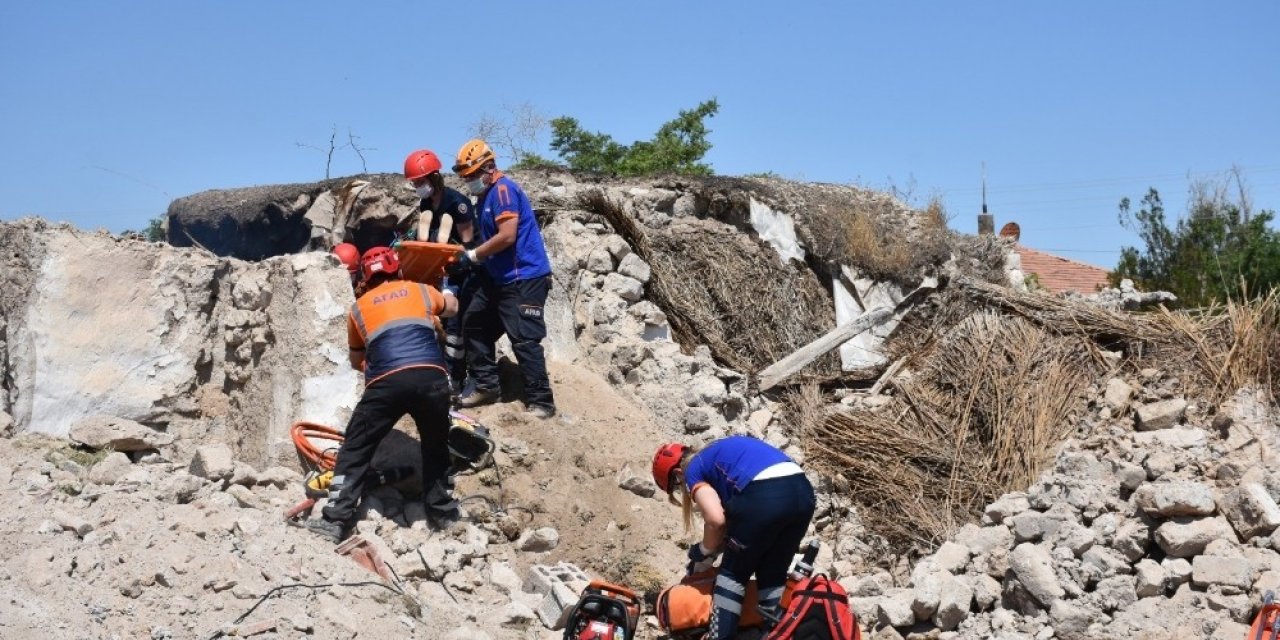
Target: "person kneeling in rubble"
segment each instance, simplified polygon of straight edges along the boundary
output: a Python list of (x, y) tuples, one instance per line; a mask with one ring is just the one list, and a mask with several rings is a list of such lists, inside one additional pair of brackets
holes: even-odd
[(398, 255), (388, 247), (374, 247), (365, 253), (360, 262), (366, 290), (353, 305), (348, 317), (349, 358), (352, 368), (365, 371), (366, 388), (352, 415), (337, 455), (328, 501), (320, 517), (306, 521), (307, 528), (336, 542), (342, 539), (355, 518), (360, 498), (374, 476), (371, 465), (377, 446), (405, 413), (411, 415), (417, 428), (421, 447), (423, 496), (432, 528), (448, 528), (461, 517), (460, 509), (449, 488), (450, 459), (447, 444), (451, 390), (447, 368), (436, 334), (435, 316), (448, 317), (457, 312), (456, 294), (402, 279)]
[[(723, 553), (713, 592), (713, 610), (707, 639), (719, 640), (735, 636), (749, 578), (756, 575), (760, 609), (767, 619), (778, 620), (788, 567), (809, 526), (816, 507), (815, 493), (803, 470), (784, 453), (761, 440), (745, 436), (731, 436), (714, 441), (699, 451), (679, 443), (664, 443), (655, 454), (651, 468), (656, 485), (666, 493), (673, 504), (681, 505), (685, 531), (691, 528), (693, 508), (696, 504), (704, 522), (702, 540), (689, 548), (688, 575), (710, 571), (717, 557)], [(673, 498), (678, 489), (681, 500)]]

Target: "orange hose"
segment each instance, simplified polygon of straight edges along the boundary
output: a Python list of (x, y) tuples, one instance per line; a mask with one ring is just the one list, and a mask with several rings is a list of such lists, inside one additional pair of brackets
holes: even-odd
[(315, 444), (311, 442), (310, 438), (333, 441), (340, 444), (344, 439), (343, 433), (335, 428), (321, 424), (303, 421), (293, 423), (290, 429), (291, 437), (300, 455), (314, 466), (326, 471), (333, 470), (336, 463), (336, 450), (331, 449), (321, 450)]

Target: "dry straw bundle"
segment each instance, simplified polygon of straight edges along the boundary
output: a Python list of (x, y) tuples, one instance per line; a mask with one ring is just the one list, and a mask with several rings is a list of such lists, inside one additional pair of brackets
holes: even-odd
[(806, 445), (812, 461), (848, 482), (866, 524), (899, 548), (933, 545), (1009, 487), (1029, 485), (1071, 429), (1068, 415), (1079, 405), (1100, 369), (1081, 347), (1079, 338), (1052, 335), (1027, 321), (983, 311), (970, 316), (937, 341), (914, 380), (897, 384), (893, 403), (878, 410), (834, 414), (808, 429)]
[[(649, 295), (669, 317), (677, 340), (688, 350), (705, 343), (717, 360), (741, 372), (754, 373), (809, 342), (834, 326), (834, 310), (828, 295), (811, 272), (782, 263), (771, 248), (727, 225), (713, 220), (680, 220), (661, 230), (642, 229), (620, 204), (596, 189), (581, 197), (579, 203), (584, 209), (604, 216), (616, 230), (651, 267), (652, 273), (648, 288)], [(832, 372), (839, 370), (834, 354), (814, 364), (813, 371)]]

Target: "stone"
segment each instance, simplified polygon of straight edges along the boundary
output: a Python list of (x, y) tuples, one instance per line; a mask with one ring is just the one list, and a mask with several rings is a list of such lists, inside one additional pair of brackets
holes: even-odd
[(1265, 487), (1255, 482), (1241, 485), (1224, 496), (1221, 507), (1223, 514), (1244, 542), (1256, 537), (1270, 535), (1280, 524), (1280, 508)]
[(1212, 490), (1207, 486), (1198, 482), (1182, 481), (1143, 484), (1134, 494), (1134, 503), (1149, 516), (1160, 518), (1167, 518), (1181, 516), (1204, 516), (1211, 515), (1217, 510)]
[(559, 533), (554, 527), (543, 527), (537, 529), (527, 530), (522, 533), (516, 544), (517, 548), (523, 551), (537, 553), (550, 551), (558, 547)]
[(909, 627), (915, 623), (916, 619), (913, 609), (915, 595), (913, 590), (909, 588), (894, 588), (886, 591), (880, 602), (879, 621), (884, 624), (896, 627)]
[(206, 484), (204, 480), (183, 470), (178, 470), (163, 480), (160, 485), (159, 490), (161, 497), (167, 501), (182, 504), (190, 502), (201, 488)]
[(973, 590), (966, 582), (946, 573), (939, 573), (939, 600), (934, 614), (931, 621), (936, 626), (944, 631), (954, 630), (968, 615), (973, 599)]
[(1089, 628), (1094, 623), (1106, 619), (1102, 612), (1077, 601), (1058, 600), (1053, 603), (1049, 610), (1049, 621), (1053, 628), (1057, 638), (1085, 638)]
[(603, 274), (607, 274), (613, 271), (614, 267), (613, 259), (606, 248), (601, 247), (593, 250), (588, 254), (586, 265), (586, 269), (594, 273)]
[(1209, 640), (1239, 640), (1246, 637), (1250, 630), (1250, 627), (1244, 624), (1230, 620), (1224, 620), (1214, 630), (1213, 634), (1209, 636)]
[(1135, 587), (1136, 579), (1131, 575), (1117, 575), (1099, 581), (1095, 588), (1095, 594), (1099, 599), (1099, 603), (1105, 612), (1109, 613), (1113, 611), (1125, 609), (1137, 602), (1137, 596)]
[(236, 484), (226, 488), (226, 493), (234, 498), (239, 507), (246, 508), (257, 508), (259, 505), (259, 500), (247, 486)]
[(77, 536), (83, 538), (85, 535), (94, 530), (94, 526), (83, 518), (77, 515), (70, 514), (61, 510), (55, 510), (52, 515), (54, 520), (62, 530), (70, 531), (74, 532)]
[(1141, 466), (1128, 462), (1120, 461), (1115, 464), (1115, 473), (1120, 481), (1120, 485), (1123, 490), (1131, 492), (1136, 490), (1140, 486), (1147, 480), (1147, 473)]
[(1252, 569), (1248, 560), (1241, 558), (1233, 558), (1202, 555), (1195, 557), (1192, 561), (1192, 584), (1201, 588), (1206, 588), (1212, 585), (1221, 585), (1236, 588), (1238, 593), (1249, 588), (1252, 583)]
[(1189, 582), (1192, 571), (1191, 563), (1187, 560), (1182, 558), (1167, 558), (1161, 561), (1161, 568), (1166, 572), (1166, 588), (1171, 590), (1184, 583)]
[(1127, 408), (1134, 392), (1133, 388), (1126, 382), (1122, 379), (1117, 377), (1109, 380), (1106, 386), (1104, 397), (1105, 403), (1112, 408), (1121, 411)]
[(1135, 585), (1136, 595), (1140, 598), (1157, 596), (1163, 593), (1168, 576), (1165, 570), (1160, 564), (1149, 558), (1144, 558), (1135, 565), (1134, 569), (1136, 581)]
[(72, 424), (68, 436), (73, 441), (95, 449), (108, 449), (122, 452), (143, 451), (173, 444), (173, 436), (147, 427), (135, 421), (113, 416), (101, 415), (92, 415), (81, 419)]
[(614, 260), (620, 261), (632, 253), (632, 249), (627, 241), (619, 235), (611, 234), (604, 239), (604, 247), (609, 253)]
[(1006, 519), (1030, 509), (1030, 503), (1025, 493), (1017, 492), (1006, 494), (986, 507), (984, 513), (985, 517), (994, 523), (1001, 523)]
[(1014, 536), (1016, 542), (1039, 541), (1053, 537), (1062, 525), (1062, 520), (1044, 513), (1029, 510), (1007, 519)]
[(510, 596), (521, 592), (522, 582), (515, 570), (506, 562), (493, 562), (489, 564), (489, 571), (488, 582), (505, 595)]
[(1188, 558), (1200, 554), (1208, 544), (1214, 540), (1225, 538), (1235, 540), (1235, 532), (1225, 519), (1220, 517), (1206, 517), (1202, 518), (1178, 518), (1164, 522), (1156, 529), (1155, 540), (1162, 550), (1171, 557)]
[(979, 611), (984, 611), (990, 608), (999, 600), (1001, 593), (1001, 586), (999, 582), (990, 576), (984, 574), (968, 575), (976, 606)]
[(1138, 433), (1133, 434), (1134, 443), (1139, 446), (1148, 448), (1153, 447), (1161, 447), (1175, 449), (1186, 449), (1204, 447), (1208, 441), (1208, 433), (1197, 427), (1189, 428), (1170, 428), (1152, 432)]
[(232, 484), (246, 486), (252, 486), (258, 483), (257, 472), (252, 466), (236, 460), (233, 464), (233, 470), (228, 481)]
[(959, 530), (954, 537), (955, 541), (966, 546), (974, 556), (985, 554), (996, 548), (1011, 549), (1014, 545), (1014, 536), (1007, 527), (1000, 525), (981, 527), (972, 523), (968, 523)]
[(970, 549), (965, 545), (950, 541), (943, 543), (931, 557), (936, 567), (941, 570), (954, 574), (963, 573), (970, 557)]
[(945, 580), (954, 578), (949, 573), (938, 570), (930, 566), (928, 572), (917, 579), (912, 579), (914, 596), (912, 604), (912, 610), (916, 620), (928, 622), (937, 610)]
[(194, 456), (188, 468), (188, 472), (195, 476), (212, 481), (218, 481), (230, 477), (234, 470), (234, 459), (230, 447), (224, 444), (212, 444), (198, 447)]
[(1097, 536), (1093, 530), (1074, 521), (1066, 524), (1059, 532), (1057, 543), (1071, 551), (1075, 557), (1079, 557), (1095, 545)]
[(1098, 575), (1103, 578), (1109, 577), (1121, 573), (1127, 573), (1130, 569), (1130, 565), (1122, 555), (1111, 548), (1095, 546), (1084, 553), (1081, 558), (1082, 564), (1096, 569)]
[(628, 302), (638, 302), (643, 296), (643, 284), (639, 281), (633, 278), (616, 273), (610, 273), (605, 276), (603, 287), (604, 291), (615, 294), (620, 298)]
[(127, 454), (115, 450), (89, 469), (88, 480), (94, 484), (107, 485), (112, 485), (119, 481), (132, 469), (133, 465)]
[(256, 476), (258, 484), (274, 486), (278, 488), (286, 488), (291, 485), (302, 481), (302, 477), (298, 472), (283, 466), (271, 466)]
[(1022, 585), (1042, 607), (1048, 607), (1065, 593), (1054, 571), (1052, 558), (1044, 548), (1031, 543), (1023, 543), (1015, 547), (1009, 557), (1010, 569)]
[(514, 601), (507, 603), (497, 614), (497, 618), (501, 626), (508, 627), (521, 627), (534, 620), (538, 617), (532, 608), (519, 601)]
[(616, 478), (619, 487), (636, 495), (647, 498), (651, 497), (656, 494), (657, 488), (648, 474), (638, 474), (631, 468), (629, 464), (624, 463), (617, 473)]
[(620, 260), (617, 270), (620, 274), (636, 280), (643, 284), (648, 283), (651, 277), (651, 269), (649, 265), (635, 253), (629, 253)]
[(1136, 428), (1140, 431), (1151, 431), (1170, 428), (1180, 423), (1187, 408), (1187, 401), (1181, 397), (1157, 402), (1145, 404), (1137, 407), (1135, 421)]

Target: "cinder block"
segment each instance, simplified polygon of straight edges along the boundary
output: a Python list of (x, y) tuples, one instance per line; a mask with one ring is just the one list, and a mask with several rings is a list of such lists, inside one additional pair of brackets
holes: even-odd
[(537, 614), (541, 622), (549, 629), (560, 629), (560, 621), (565, 612), (577, 604), (579, 593), (572, 590), (564, 584), (556, 583), (544, 597), (537, 610)]
[(573, 593), (578, 594), (589, 584), (590, 578), (581, 570), (571, 563), (562, 562), (552, 566), (542, 565), (534, 565), (530, 567), (528, 579), (524, 581), (523, 588), (525, 592), (543, 595), (550, 593), (555, 585), (562, 584), (568, 587)]

